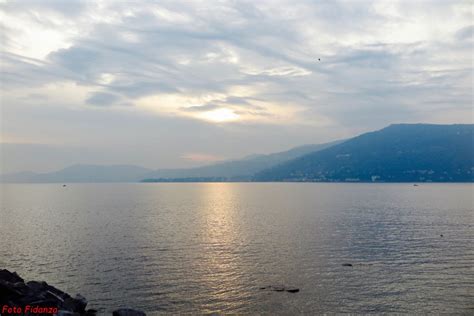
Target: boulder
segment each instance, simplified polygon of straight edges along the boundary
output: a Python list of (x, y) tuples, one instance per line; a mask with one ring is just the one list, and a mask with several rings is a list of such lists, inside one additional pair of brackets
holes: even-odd
[(85, 316), (95, 316), (98, 312), (97, 310), (93, 309), (88, 309), (85, 314)]
[(26, 283), (27, 287), (31, 289), (31, 291), (36, 292), (36, 293), (46, 291), (48, 284), (47, 283), (43, 281), (43, 282), (34, 281), (30, 281)]
[(84, 313), (87, 305), (87, 301), (82, 295), (78, 294), (73, 298), (71, 297), (67, 297), (64, 301), (63, 306), (65, 310), (68, 310), (81, 313)]
[(271, 286), (271, 290), (279, 292), (281, 292), (285, 290), (284, 286), (280, 286), (279, 285), (275, 286)]
[(287, 287), (285, 290), (290, 293), (295, 293), (299, 292), (299, 289), (294, 287)]
[(299, 292), (299, 289), (295, 287), (290, 286), (276, 285), (270, 285), (268, 286), (260, 287), (261, 290), (268, 290), (272, 291), (281, 292), (285, 291), (291, 293), (295, 293)]
[(21, 277), (20, 278), (16, 272), (11, 272), (5, 269), (1, 269), (3, 270), (0, 270), (0, 280), (2, 280), (11, 283), (24, 282), (24, 281)]

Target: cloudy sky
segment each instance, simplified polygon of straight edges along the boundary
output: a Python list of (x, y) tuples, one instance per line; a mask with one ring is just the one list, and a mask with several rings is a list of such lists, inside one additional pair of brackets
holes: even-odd
[(25, 170), (49, 171), (77, 163), (112, 164), (134, 164), (152, 168), (188, 167), (259, 153), (281, 151), (297, 145), (325, 142), (377, 129), (398, 122), (473, 123), (473, 75), (473, 13), (470, 1), (238, 1), (10, 1), (0, 0), (1, 46), (1, 128), (2, 172)]

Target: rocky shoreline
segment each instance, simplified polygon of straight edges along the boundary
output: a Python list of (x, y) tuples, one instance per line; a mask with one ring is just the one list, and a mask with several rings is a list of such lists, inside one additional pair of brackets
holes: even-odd
[[(43, 281), (29, 281), (27, 282), (16, 273), (4, 269), (0, 271), (0, 315), (33, 315), (84, 316), (93, 316), (97, 315), (98, 311), (93, 309), (86, 309), (88, 301), (81, 295), (77, 293), (74, 297), (50, 285)], [(146, 316), (144, 312), (128, 308), (121, 308), (112, 312), (113, 316)]]

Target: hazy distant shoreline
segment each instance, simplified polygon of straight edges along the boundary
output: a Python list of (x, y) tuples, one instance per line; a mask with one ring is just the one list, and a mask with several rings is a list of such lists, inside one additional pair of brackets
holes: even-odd
[(363, 134), (350, 139), (322, 144), (299, 146), (283, 152), (264, 155), (256, 155), (237, 160), (227, 161), (201, 167), (186, 169), (153, 170), (133, 165), (75, 165), (53, 172), (40, 174), (31, 172), (23, 172), (1, 176), (0, 182), (38, 183), (97, 182), (264, 182), (332, 182), (369, 183), (396, 182), (405, 183), (416, 182), (463, 183), (474, 182), (474, 124), (439, 125), (431, 124), (394, 124), (378, 131)]

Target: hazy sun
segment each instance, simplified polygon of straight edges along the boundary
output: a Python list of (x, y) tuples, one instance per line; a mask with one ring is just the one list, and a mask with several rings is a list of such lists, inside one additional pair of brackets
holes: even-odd
[(238, 119), (239, 119), (239, 115), (230, 109), (222, 108), (223, 109), (218, 109), (200, 114), (200, 117), (206, 120), (214, 122), (225, 122), (234, 121)]

